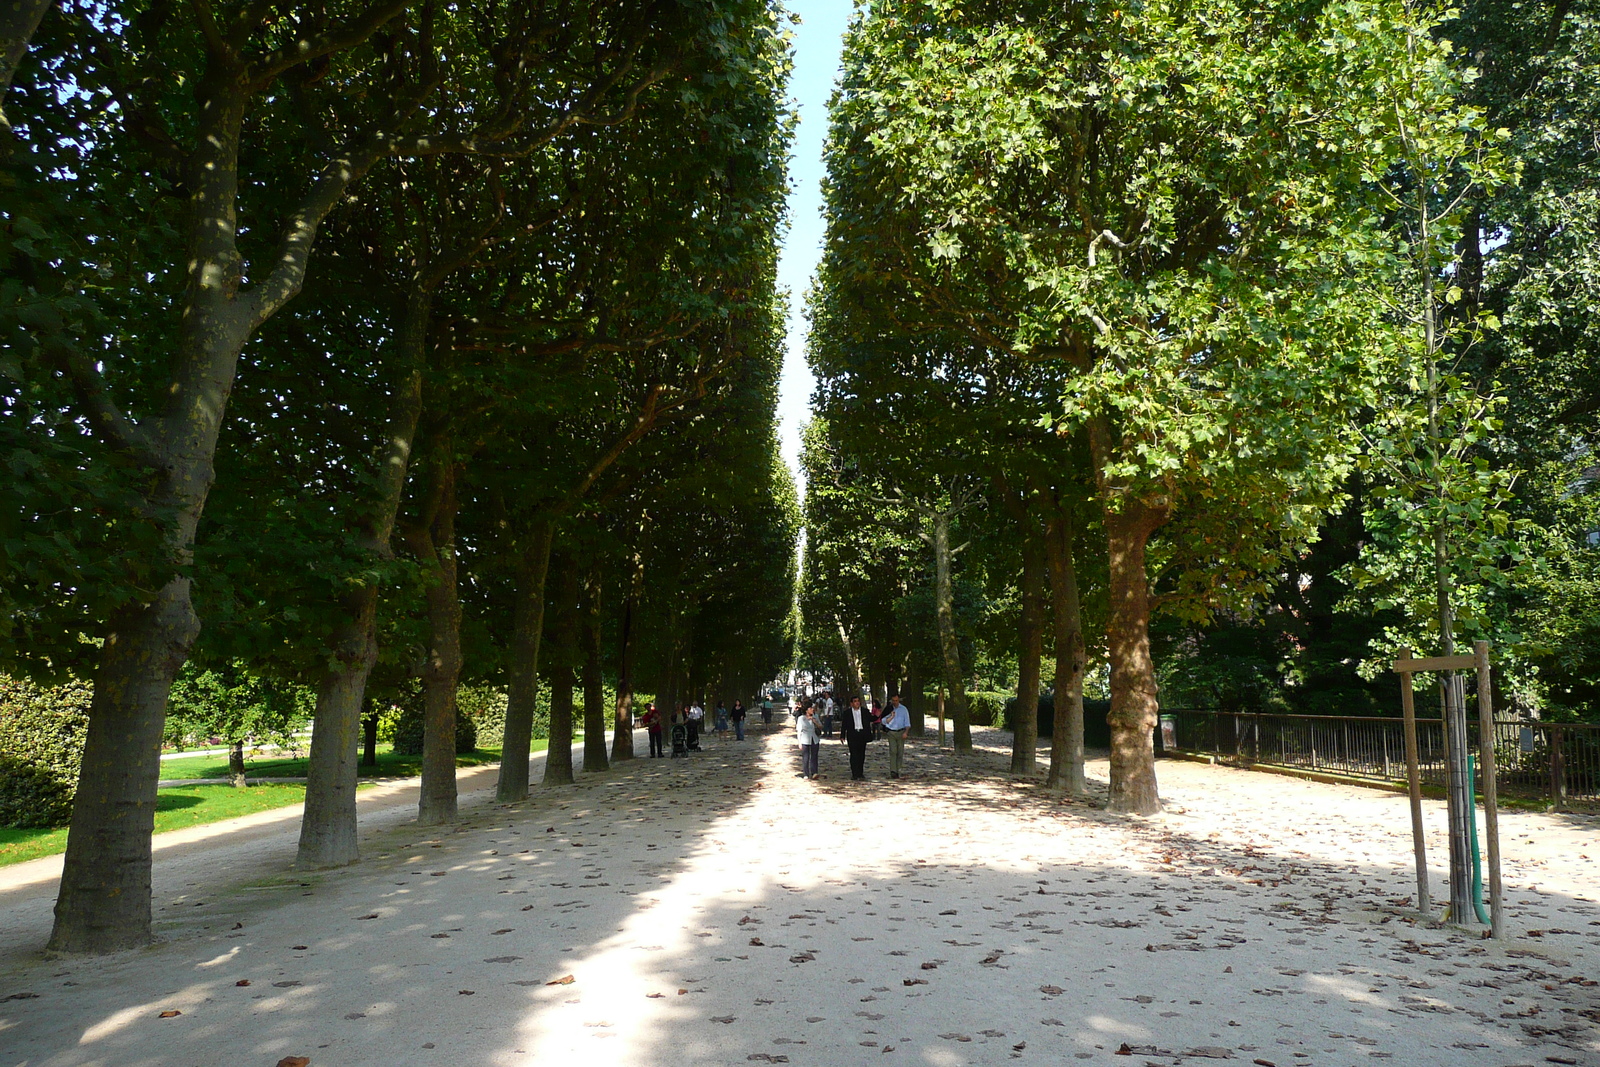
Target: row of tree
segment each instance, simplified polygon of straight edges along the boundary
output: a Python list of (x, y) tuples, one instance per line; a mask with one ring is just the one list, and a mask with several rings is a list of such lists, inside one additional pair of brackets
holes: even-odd
[(1014, 770), (1032, 771), (1040, 677), (1054, 659), (1055, 719), (1049, 783), (1081, 789), (1085, 665), (1109, 665), (1112, 808), (1146, 813), (1159, 807), (1152, 749), (1159, 681), (1191, 698), (1219, 680), (1218, 652), (1252, 634), (1272, 667), (1257, 689), (1368, 695), (1386, 659), (1403, 646), (1447, 652), (1461, 635), (1494, 641), (1503, 686), (1547, 714), (1596, 714), (1600, 687), (1600, 477), (1600, 323), (1595, 314), (1600, 223), (1600, 28), (1593, 3), (1471, 4), (1456, 12), (1392, 0), (1299, 5), (889, 0), (855, 20), (832, 113), (825, 259), (811, 299), (810, 359), (820, 381), (808, 443), (803, 658), (920, 700), (934, 678), (955, 720), (955, 746), (970, 745), (965, 696), (975, 656), (1015, 659)]
[(10, 671), (93, 680), (94, 695), (51, 944), (58, 950), (104, 952), (146, 941), (150, 922), (150, 845), (164, 713), (175, 678), (212, 667), (317, 694), (299, 862), (322, 867), (356, 859), (356, 778), (363, 711), (373, 693), (420, 683), (425, 703), (421, 822), (454, 817), (456, 689), (465, 680), (503, 685), (507, 699), (498, 798), (525, 798), (539, 680), (549, 695), (547, 782), (571, 782), (576, 690), (581, 693), (586, 770), (632, 755), (632, 693), (745, 695), (787, 659), (798, 504), (773, 433), (783, 311), (774, 280), (788, 141), (786, 16), (767, 0), (552, 0), (536, 3), (346, 0), (297, 8), (251, 0), (116, 4), (12, 4), (31, 25), (5, 29), (3, 263), (0, 267), (0, 444), (5, 454), (0, 653)]

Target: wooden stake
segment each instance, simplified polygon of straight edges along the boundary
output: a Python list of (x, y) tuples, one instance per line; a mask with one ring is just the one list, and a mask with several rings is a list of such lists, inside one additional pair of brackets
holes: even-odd
[(1498, 829), (1496, 761), (1489, 646), (1486, 641), (1475, 641), (1474, 648), (1476, 663), (1480, 726), (1480, 765), (1485, 821), (1485, 831), (1490, 888), (1491, 937), (1498, 940), (1504, 940), (1502, 883)]
[[(1431, 917), (1431, 898), (1425, 850), (1425, 835), (1422, 814), (1422, 803), (1417, 733), (1412, 682), (1412, 675), (1409, 670), (1401, 670), (1402, 699), (1405, 747), (1417, 884), (1417, 904), (1419, 912), (1426, 917)], [(1411, 659), (1411, 650), (1406, 648), (1401, 651), (1400, 660)]]

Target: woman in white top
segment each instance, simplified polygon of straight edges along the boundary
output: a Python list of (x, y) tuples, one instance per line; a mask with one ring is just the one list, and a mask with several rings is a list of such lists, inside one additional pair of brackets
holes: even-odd
[(820, 743), (820, 725), (817, 719), (814, 707), (808, 703), (796, 718), (796, 734), (802, 757), (800, 778), (817, 778)]

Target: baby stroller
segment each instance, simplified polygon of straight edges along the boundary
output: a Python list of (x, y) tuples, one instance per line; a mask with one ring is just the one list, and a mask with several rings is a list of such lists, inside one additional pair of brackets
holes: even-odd
[(688, 756), (688, 728), (686, 723), (674, 722), (670, 728), (671, 756), (675, 758)]

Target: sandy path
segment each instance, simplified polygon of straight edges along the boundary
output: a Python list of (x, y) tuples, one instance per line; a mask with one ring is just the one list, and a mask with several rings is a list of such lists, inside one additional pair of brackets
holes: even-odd
[[(1515, 941), (1506, 947), (1410, 922), (1395, 903), (1409, 895), (1409, 840), (1403, 797), (1186, 763), (1159, 765), (1170, 813), (1151, 820), (1112, 819), (1086, 804), (1056, 802), (1005, 776), (997, 750), (961, 763), (913, 742), (907, 780), (884, 782), (878, 745), (874, 781), (849, 783), (841, 745), (825, 746), (823, 781), (797, 780), (787, 734), (774, 727), (742, 744), (714, 739), (692, 760), (641, 760), (513, 807), (479, 803), (454, 828), (429, 834), (403, 823), (369, 829), (364, 863), (343, 872), (246, 884), (227, 863), (196, 864), (190, 884), (162, 886), (164, 945), (99, 961), (42, 962), (11, 954), (0, 968), (0, 1000), (0, 1065), (274, 1064), (283, 1055), (309, 1055), (313, 1064), (843, 1064), (1196, 1063), (1219, 1057), (1276, 1064), (1600, 1064), (1599, 835), (1587, 819), (1515, 814), (1506, 821)], [(0, 929), (10, 930), (20, 910), (0, 897)]]

